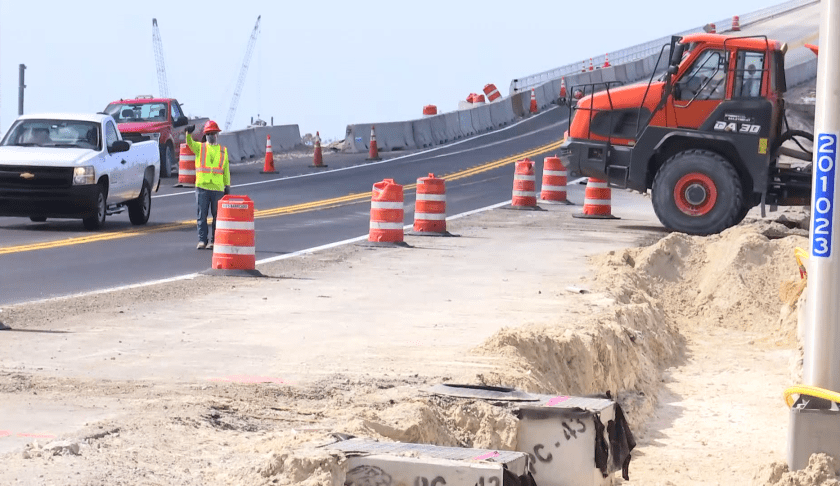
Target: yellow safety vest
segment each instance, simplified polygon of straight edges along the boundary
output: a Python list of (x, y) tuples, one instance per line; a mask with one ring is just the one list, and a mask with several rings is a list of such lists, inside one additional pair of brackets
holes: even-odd
[(196, 155), (195, 161), (196, 173), (196, 187), (208, 190), (223, 191), (225, 187), (230, 185), (229, 161), (226, 147), (219, 145), (211, 145), (207, 143), (200, 143), (193, 141), (188, 133), (187, 143)]

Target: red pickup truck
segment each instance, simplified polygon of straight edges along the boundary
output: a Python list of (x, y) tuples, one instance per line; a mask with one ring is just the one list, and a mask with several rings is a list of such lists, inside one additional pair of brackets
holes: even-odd
[[(168, 98), (154, 98), (150, 95), (139, 96), (134, 99), (123, 99), (110, 103), (103, 112), (115, 118), (123, 138), (135, 142), (149, 140), (153, 140), (158, 142), (160, 150), (161, 177), (167, 177), (177, 175), (178, 167), (177, 159), (181, 142), (185, 143), (185, 133), (184, 128), (189, 122), (176, 99)], [(201, 134), (193, 134), (200, 139)]]

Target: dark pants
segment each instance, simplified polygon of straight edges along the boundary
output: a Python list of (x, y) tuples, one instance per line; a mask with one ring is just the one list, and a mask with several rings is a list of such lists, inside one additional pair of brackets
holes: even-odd
[(207, 222), (208, 214), (212, 214), (213, 220), (212, 228), (209, 237), (209, 243), (213, 243), (215, 234), (218, 202), (224, 195), (224, 191), (216, 191), (208, 190), (196, 187), (197, 217), (197, 222), (198, 238), (200, 242), (208, 243), (208, 226)]

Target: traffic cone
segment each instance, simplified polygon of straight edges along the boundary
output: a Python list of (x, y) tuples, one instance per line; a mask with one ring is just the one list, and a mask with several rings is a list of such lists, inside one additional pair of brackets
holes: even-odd
[(273, 156), (273, 152), (271, 142), (270, 135), (267, 135), (266, 150), (264, 168), (261, 172), (263, 174), (276, 174), (279, 173), (275, 170)]
[(593, 59), (591, 58), (590, 57), (589, 67), (589, 71), (593, 71), (594, 69)]
[(375, 128), (372, 124), (371, 129), (369, 154), (368, 160), (381, 160), (378, 153), (378, 149), (376, 139)]
[(611, 66), (609, 62), (608, 53), (606, 53), (605, 56), (605, 61), (603, 65), (604, 68), (606, 68)]
[(560, 94), (560, 98), (562, 99), (566, 99), (567, 97), (567, 89), (565, 79), (565, 77), (561, 77)]
[(741, 30), (740, 25), (740, 21), (739, 16), (735, 15), (737, 16), (733, 16), (732, 23), (731, 31), (739, 31)]
[(708, 24), (707, 25), (704, 29), (707, 33), (716, 34), (716, 24), (712, 23)]
[(309, 167), (320, 168), (326, 167), (328, 166), (323, 164), (323, 157), (322, 153), (321, 142), (319, 132), (316, 132), (315, 145), (315, 149), (314, 153), (313, 164)]
[(530, 104), (530, 113), (534, 114), (538, 113), (538, 109), (537, 102), (535, 94), (535, 90), (533, 87), (532, 90)]
[(583, 208), (583, 212), (579, 214), (573, 214), (573, 217), (585, 219), (621, 219), (611, 215), (611, 189), (606, 181), (601, 180), (590, 177), (587, 182)]
[(586, 62), (585, 59), (582, 63), (582, 71), (584, 74), (587, 70), (586, 69)]

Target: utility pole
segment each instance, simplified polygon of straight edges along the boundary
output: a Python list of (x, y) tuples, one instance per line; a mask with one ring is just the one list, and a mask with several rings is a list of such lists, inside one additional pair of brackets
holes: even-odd
[(25, 75), (24, 70), (25, 72), (26, 66), (23, 64), (19, 64), (19, 88), (18, 111), (18, 116), (23, 115), (24, 109), (24, 90), (26, 86), (24, 81)]
[(840, 348), (840, 250), (833, 252), (833, 241), (840, 241), (840, 200), (837, 196), (837, 168), (840, 137), (840, 78), (837, 74), (840, 69), (840, 0), (822, 0), (822, 8), (818, 62), (810, 236), (810, 251), (808, 274), (803, 376), (806, 387), (814, 387), (803, 392), (791, 408), (788, 448), (788, 464), (791, 470), (805, 469), (811, 454), (821, 451), (840, 459)]

